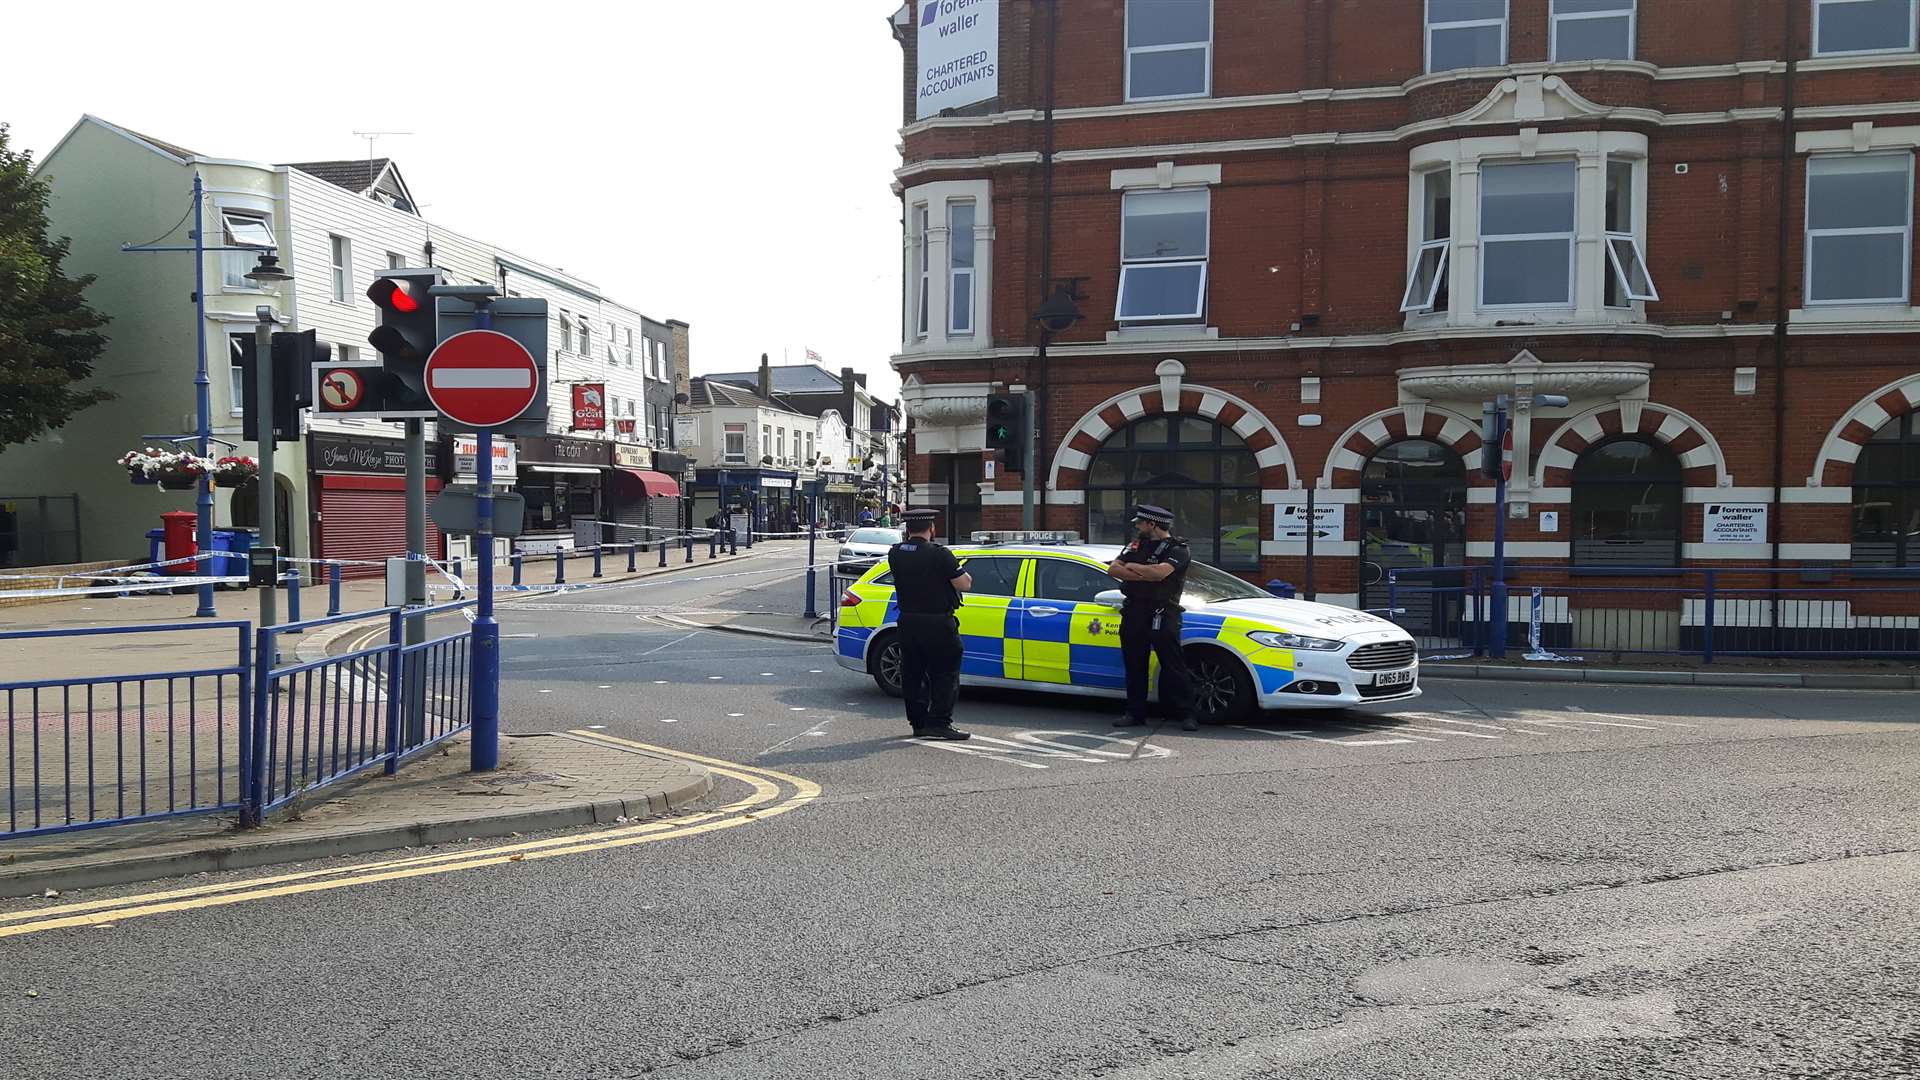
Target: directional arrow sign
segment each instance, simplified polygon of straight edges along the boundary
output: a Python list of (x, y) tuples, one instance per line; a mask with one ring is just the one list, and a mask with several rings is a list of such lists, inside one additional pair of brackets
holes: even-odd
[(434, 406), (452, 422), (476, 429), (492, 428), (515, 419), (533, 403), (539, 391), (539, 370), (531, 354), (517, 340), (492, 330), (468, 330), (445, 339), (432, 352), (425, 366), (426, 391)]

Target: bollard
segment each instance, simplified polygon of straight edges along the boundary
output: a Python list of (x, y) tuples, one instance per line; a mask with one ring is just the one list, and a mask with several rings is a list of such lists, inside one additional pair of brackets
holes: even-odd
[(522, 585), (523, 569), (523, 555), (516, 551), (511, 555), (512, 583), (516, 587)]
[(738, 556), (738, 537), (736, 532), (729, 530), (728, 537), (729, 555)]
[(288, 623), (296, 623), (301, 621), (300, 598), (300, 576), (297, 566), (289, 566), (287, 574), (288, 610)]
[(566, 548), (556, 548), (555, 554), (556, 568), (554, 584), (564, 584), (566, 580), (565, 576), (566, 562)]
[(603, 558), (604, 544), (597, 544), (592, 548), (593, 560), (593, 566), (592, 577), (597, 579), (603, 577)]
[(709, 562), (718, 557), (719, 546), (717, 534), (709, 533)]
[(328, 617), (336, 616), (342, 613), (342, 564), (336, 561), (330, 564), (329, 593), (329, 600)]
[(464, 580), (464, 559), (454, 559), (451, 564), (452, 576), (458, 581)]
[(670, 545), (668, 540), (663, 536), (658, 542), (657, 546), (659, 558), (658, 563), (659, 567), (664, 568), (668, 565), (668, 550)]
[(629, 544), (627, 548), (628, 559), (626, 568), (628, 573), (634, 573), (636, 570), (636, 561), (639, 544), (635, 542)]
[(690, 534), (685, 538), (686, 553), (685, 563), (692, 563), (694, 560), (694, 547), (693, 538)]

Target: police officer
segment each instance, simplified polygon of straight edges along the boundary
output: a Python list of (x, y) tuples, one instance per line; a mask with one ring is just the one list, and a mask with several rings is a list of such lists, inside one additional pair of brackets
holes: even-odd
[(903, 515), (905, 538), (890, 549), (888, 560), (893, 576), (903, 663), (902, 680), (907, 715), (915, 736), (961, 742), (972, 736), (952, 727), (952, 713), (958, 696), (958, 680), (963, 652), (955, 610), (961, 605), (961, 594), (972, 587), (972, 579), (948, 548), (932, 540), (937, 510), (913, 508)]
[(1120, 637), (1127, 682), (1127, 713), (1114, 724), (1121, 727), (1146, 723), (1150, 656), (1157, 655), (1160, 662), (1160, 701), (1166, 718), (1179, 720), (1186, 732), (1199, 729), (1191, 709), (1189, 672), (1181, 648), (1182, 611), (1179, 602), (1192, 556), (1185, 540), (1172, 535), (1173, 513), (1153, 504), (1138, 504), (1135, 511), (1136, 538), (1108, 568), (1109, 575), (1119, 581), (1126, 598), (1122, 611)]

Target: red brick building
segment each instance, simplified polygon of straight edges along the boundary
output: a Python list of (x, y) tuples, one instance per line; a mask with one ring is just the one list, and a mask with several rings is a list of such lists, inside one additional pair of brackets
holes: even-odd
[[(1199, 556), (1257, 579), (1303, 580), (1305, 542), (1283, 535), (1308, 495), (1335, 510), (1314, 560), (1322, 599), (1358, 601), (1386, 567), (1485, 563), (1493, 542), (1493, 486), (1478, 475), (1480, 403), (1502, 393), (1518, 396), (1508, 555), (1533, 567), (1833, 567), (1839, 583), (1920, 563), (1920, 306), (1916, 306), (1913, 168), (1920, 141), (1920, 60), (1912, 0), (1074, 0), (1000, 0), (996, 97), (915, 121), (920, 2), (894, 16), (904, 54), (902, 347), (892, 361), (906, 384), (914, 501), (947, 506), (955, 533), (1019, 523), (1021, 475), (983, 476), (984, 401), (996, 388), (1031, 389), (1042, 417), (1036, 474), (1045, 526), (1117, 539), (1130, 503), (1147, 498), (1176, 508)], [(1045, 341), (1033, 312), (1067, 278), (1076, 281), (1083, 320)], [(1526, 408), (1533, 393), (1568, 394), (1566, 408)]]

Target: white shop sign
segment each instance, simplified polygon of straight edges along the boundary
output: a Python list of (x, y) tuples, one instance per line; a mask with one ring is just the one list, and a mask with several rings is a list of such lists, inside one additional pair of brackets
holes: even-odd
[(794, 482), (791, 478), (773, 477), (764, 477), (762, 481), (762, 487), (766, 489), (790, 489), (794, 487)]
[[(1312, 509), (1315, 532), (1314, 543), (1341, 542), (1345, 540), (1345, 506), (1341, 504), (1316, 504)], [(1282, 541), (1304, 542), (1307, 536), (1308, 522), (1306, 503), (1302, 501), (1298, 503), (1284, 503), (1276, 506), (1276, 539)]]
[(1764, 503), (1709, 503), (1705, 505), (1703, 541), (1707, 543), (1763, 543), (1768, 541), (1768, 505)]
[[(452, 439), (455, 475), (470, 476), (477, 474), (477, 436), (455, 434)], [(492, 443), (493, 473), (496, 480), (515, 477), (517, 473), (517, 449), (514, 440), (496, 437)]]

